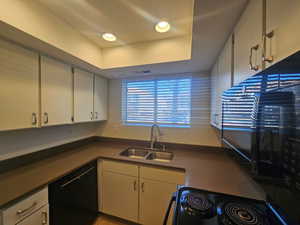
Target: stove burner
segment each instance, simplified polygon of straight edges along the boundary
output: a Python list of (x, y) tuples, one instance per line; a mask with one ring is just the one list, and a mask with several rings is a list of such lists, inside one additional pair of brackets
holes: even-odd
[(214, 214), (214, 205), (205, 196), (199, 193), (189, 193), (184, 196), (184, 200), (182, 202), (183, 207), (188, 214), (191, 215), (195, 216), (199, 216), (203, 218), (208, 218), (213, 216)]
[(266, 219), (253, 207), (251, 205), (238, 203), (234, 202), (231, 202), (224, 205), (223, 208), (221, 216), (221, 220), (223, 224), (228, 225), (268, 225), (268, 223)]

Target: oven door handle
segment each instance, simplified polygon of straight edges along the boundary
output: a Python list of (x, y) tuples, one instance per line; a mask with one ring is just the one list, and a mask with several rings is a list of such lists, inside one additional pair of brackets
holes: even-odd
[(174, 193), (173, 194), (170, 201), (165, 215), (163, 225), (167, 225), (168, 220), (173, 203), (176, 201), (176, 197), (177, 193), (176, 195), (177, 192), (176, 192)]

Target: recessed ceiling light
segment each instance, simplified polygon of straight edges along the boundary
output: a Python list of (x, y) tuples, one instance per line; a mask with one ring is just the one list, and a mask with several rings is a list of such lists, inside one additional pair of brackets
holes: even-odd
[(114, 42), (112, 41), (116, 41), (116, 39), (117, 39), (115, 35), (111, 33), (104, 33), (102, 36), (103, 39), (107, 41)]
[(170, 24), (166, 21), (161, 21), (157, 23), (155, 27), (155, 30), (160, 33), (162, 33), (166, 32), (170, 30)]

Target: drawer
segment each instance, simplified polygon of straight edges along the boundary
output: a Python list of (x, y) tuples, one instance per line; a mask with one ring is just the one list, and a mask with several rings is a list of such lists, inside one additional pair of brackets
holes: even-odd
[[(35, 212), (31, 215), (26, 218), (19, 223), (17, 224), (20, 225), (48, 225), (49, 223), (49, 207), (47, 204), (40, 209)], [(9, 225), (11, 224), (6, 224)]]
[(149, 167), (141, 166), (140, 169), (140, 177), (145, 179), (149, 179), (153, 180), (160, 181), (168, 183), (180, 184), (180, 185), (185, 183), (185, 173), (182, 171), (174, 170), (170, 169), (158, 168)]
[(108, 171), (117, 173), (131, 176), (138, 177), (138, 166), (133, 164), (126, 163), (113, 161), (112, 161), (105, 160), (101, 162), (103, 163), (103, 168), (102, 166), (103, 171)]
[(13, 225), (17, 223), (43, 206), (48, 204), (48, 187), (47, 187), (43, 189), (10, 206), (3, 209), (2, 212), (2, 218), (3, 224), (8, 225)]

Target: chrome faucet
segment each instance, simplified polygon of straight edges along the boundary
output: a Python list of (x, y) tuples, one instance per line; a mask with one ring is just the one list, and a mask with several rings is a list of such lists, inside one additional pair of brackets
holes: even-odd
[[(159, 126), (157, 124), (153, 124), (151, 128), (150, 146), (150, 149), (154, 150), (155, 143), (157, 142), (159, 137), (162, 136), (162, 132), (160, 130)], [(155, 132), (156, 131), (158, 132)]]

